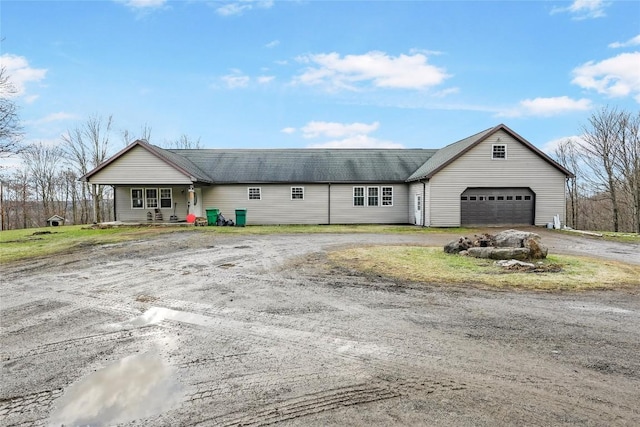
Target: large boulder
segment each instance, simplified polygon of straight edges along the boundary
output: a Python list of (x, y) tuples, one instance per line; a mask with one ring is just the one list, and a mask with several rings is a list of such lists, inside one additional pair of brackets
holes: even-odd
[(460, 237), (459, 239), (451, 241), (444, 246), (445, 253), (456, 254), (460, 252), (468, 249), (473, 246), (473, 242), (469, 239), (465, 237)]
[(529, 259), (530, 259), (530, 251), (528, 248), (520, 247), (505, 247), (501, 248), (493, 247), (472, 247), (467, 250), (468, 256), (479, 258), (485, 258), (497, 260), (505, 260), (514, 259), (523, 261)]
[(546, 258), (549, 249), (541, 243), (541, 239), (539, 235), (535, 233), (511, 229), (500, 232), (494, 236), (494, 246), (502, 248), (525, 248), (529, 249), (529, 259), (539, 259)]

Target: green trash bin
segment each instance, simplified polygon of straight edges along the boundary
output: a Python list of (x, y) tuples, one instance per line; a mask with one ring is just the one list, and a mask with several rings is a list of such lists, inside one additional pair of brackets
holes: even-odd
[(247, 209), (237, 209), (235, 210), (236, 218), (236, 226), (243, 227), (246, 225), (246, 217)]
[(209, 226), (213, 226), (217, 225), (218, 217), (220, 210), (216, 208), (208, 208), (206, 209), (207, 217), (207, 222)]

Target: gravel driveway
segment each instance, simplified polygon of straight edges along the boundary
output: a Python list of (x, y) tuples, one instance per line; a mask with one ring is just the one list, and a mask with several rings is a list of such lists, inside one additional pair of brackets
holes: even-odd
[[(419, 425), (442, 426), (548, 425), (640, 425), (640, 292), (633, 290), (562, 293), (540, 293), (395, 283), (383, 278), (367, 278), (328, 266), (325, 255), (328, 250), (355, 245), (382, 244), (442, 245), (454, 236), (443, 233), (428, 235), (307, 235), (225, 236), (187, 232), (160, 236), (145, 241), (88, 248), (85, 252), (2, 266), (0, 343), (1, 347), (0, 426), (23, 425), (230, 426)], [(640, 264), (638, 245), (620, 244), (538, 230), (553, 252), (594, 255)]]

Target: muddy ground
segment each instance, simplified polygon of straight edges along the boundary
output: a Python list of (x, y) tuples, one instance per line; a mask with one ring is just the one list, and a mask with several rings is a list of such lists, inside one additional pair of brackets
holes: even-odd
[[(455, 236), (445, 234), (421, 235), (304, 235), (224, 236), (188, 232), (154, 237), (146, 241), (87, 248), (83, 252), (2, 266), (0, 343), (1, 347), (0, 426), (27, 425), (225, 426), (278, 424), (283, 426), (374, 425), (481, 426), (512, 425), (640, 425), (640, 292), (630, 289), (573, 293), (546, 293), (488, 290), (465, 286), (396, 283), (382, 277), (366, 277), (327, 265), (326, 252), (335, 248), (371, 244), (441, 245)], [(621, 244), (539, 230), (552, 252), (588, 254), (640, 264), (639, 245)]]

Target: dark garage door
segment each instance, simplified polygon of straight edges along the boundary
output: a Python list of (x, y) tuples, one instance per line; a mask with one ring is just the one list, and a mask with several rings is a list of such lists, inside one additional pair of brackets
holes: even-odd
[(461, 194), (461, 225), (465, 226), (476, 225), (532, 225), (534, 221), (535, 194), (528, 188), (468, 188)]

